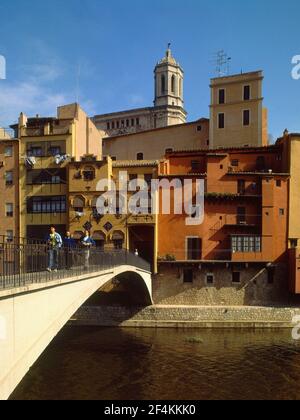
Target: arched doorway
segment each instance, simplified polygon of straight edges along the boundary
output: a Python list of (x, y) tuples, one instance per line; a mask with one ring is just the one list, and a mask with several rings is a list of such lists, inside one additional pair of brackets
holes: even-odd
[(138, 251), (140, 257), (149, 262), (153, 267), (154, 261), (154, 246), (155, 230), (154, 226), (142, 225), (135, 225), (129, 227), (129, 249), (133, 252)]

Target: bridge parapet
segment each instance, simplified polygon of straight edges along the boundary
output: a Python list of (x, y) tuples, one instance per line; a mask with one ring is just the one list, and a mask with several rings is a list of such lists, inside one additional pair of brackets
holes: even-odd
[(95, 247), (86, 248), (79, 246), (52, 248), (46, 243), (42, 241), (15, 239), (8, 241), (0, 237), (0, 290), (12, 289), (30, 285), (44, 283), (82, 276), (90, 273), (94, 273), (115, 268), (121, 266), (130, 266), (135, 267), (150, 273), (151, 269), (150, 264), (138, 256), (124, 249), (107, 252)]

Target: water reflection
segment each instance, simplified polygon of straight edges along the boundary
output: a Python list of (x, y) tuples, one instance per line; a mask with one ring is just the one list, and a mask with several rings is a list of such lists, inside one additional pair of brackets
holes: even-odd
[(50, 346), (34, 366), (13, 395), (12, 399), (100, 399), (122, 399), (126, 400), (143, 399), (197, 399), (300, 399), (300, 343), (292, 340), (290, 331), (286, 330), (276, 331), (195, 330), (111, 329), (76, 327), (66, 327)]

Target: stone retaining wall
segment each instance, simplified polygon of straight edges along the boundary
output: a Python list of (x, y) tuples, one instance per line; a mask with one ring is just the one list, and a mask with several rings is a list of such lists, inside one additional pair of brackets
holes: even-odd
[(79, 325), (135, 327), (170, 327), (174, 328), (179, 327), (201, 328), (226, 327), (230, 328), (234, 327), (243, 328), (241, 327), (262, 328), (270, 327), (283, 328), (294, 328), (293, 319), (296, 315), (300, 316), (300, 308), (262, 307), (216, 307), (194, 306), (168, 306), (156, 305), (151, 307), (143, 308), (110, 307), (100, 306), (83, 306), (73, 317), (72, 322)]

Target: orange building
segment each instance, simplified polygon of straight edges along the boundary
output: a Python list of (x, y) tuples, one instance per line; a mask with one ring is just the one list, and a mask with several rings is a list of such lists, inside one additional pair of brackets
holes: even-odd
[[(205, 186), (204, 222), (198, 226), (186, 226), (186, 214), (158, 215), (158, 246), (159, 272), (154, 282), (155, 302), (170, 304), (262, 304), (286, 299), (288, 294), (287, 268), (288, 248), (289, 173), (285, 173), (286, 165), (282, 158), (284, 147), (282, 141), (273, 146), (254, 148), (245, 148), (174, 152), (166, 156), (167, 161), (161, 164), (160, 173), (161, 178), (167, 177), (171, 180), (177, 178), (203, 179)], [(172, 195), (176, 194), (175, 188)]]

